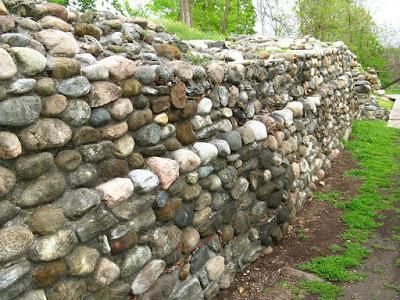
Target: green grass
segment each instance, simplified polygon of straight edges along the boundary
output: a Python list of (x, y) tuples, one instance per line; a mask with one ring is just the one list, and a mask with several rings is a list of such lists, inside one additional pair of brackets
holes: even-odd
[[(384, 121), (354, 121), (353, 126), (353, 139), (345, 143), (346, 148), (350, 150), (354, 159), (360, 163), (360, 169), (349, 173), (350, 176), (360, 178), (363, 183), (359, 189), (357, 196), (337, 205), (339, 196), (337, 192), (333, 192), (326, 194), (318, 194), (316, 198), (322, 201), (328, 201), (343, 209), (343, 215), (342, 219), (347, 228), (340, 236), (345, 240), (342, 254), (315, 258), (299, 266), (302, 269), (312, 272), (325, 279), (334, 282), (347, 281), (351, 282), (361, 280), (366, 276), (361, 273), (357, 273), (351, 270), (361, 265), (363, 259), (369, 255), (369, 250), (363, 246), (373, 235), (376, 228), (381, 225), (378, 215), (378, 211), (393, 208), (393, 202), (400, 198), (400, 188), (390, 179), (400, 175), (397, 159), (400, 158), (400, 147), (398, 143), (400, 139), (400, 130), (388, 128)], [(336, 299), (334, 298), (324, 298), (320, 295), (320, 299)]]
[(387, 94), (400, 94), (400, 87), (391, 87), (393, 88), (386, 89), (385, 92)]
[(175, 34), (179, 38), (183, 40), (225, 40), (225, 36), (215, 32), (204, 32), (200, 30), (190, 27), (180, 22), (166, 19), (156, 20), (156, 23), (160, 23), (164, 28), (167, 32)]
[(377, 97), (377, 102), (381, 108), (389, 110), (391, 110), (394, 104), (394, 101), (389, 100), (382, 97)]
[(332, 205), (336, 207), (338, 204), (340, 196), (340, 193), (336, 191), (332, 191), (325, 193), (321, 193), (319, 192), (315, 193), (315, 200), (319, 201), (323, 201), (331, 203)]
[(332, 284), (327, 282), (308, 281), (302, 280), (304, 281), (300, 281), (299, 286), (303, 289), (309, 294), (316, 295), (318, 296), (320, 300), (334, 300), (338, 297), (342, 295), (342, 289)]

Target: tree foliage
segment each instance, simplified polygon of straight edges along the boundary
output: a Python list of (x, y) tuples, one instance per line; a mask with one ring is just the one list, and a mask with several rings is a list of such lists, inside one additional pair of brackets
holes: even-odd
[(308, 34), (324, 41), (332, 41), (342, 40), (358, 57), (358, 61), (365, 67), (373, 67), (379, 71), (384, 69), (385, 63), (383, 56), (383, 46), (378, 36), (378, 30), (369, 11), (364, 7), (360, 1), (354, 0), (297, 0), (296, 9), (296, 13), (300, 23), (300, 32), (304, 34)]
[[(226, 0), (193, 0), (192, 5), (193, 27), (194, 27), (207, 32), (220, 32), (221, 24), (224, 15)], [(230, 0), (230, 9), (227, 21), (226, 29), (226, 33), (231, 34), (247, 34), (254, 33), (255, 19), (256, 21), (255, 11), (251, 0)], [(179, 0), (154, 0), (149, 6), (150, 9), (158, 14), (162, 17), (173, 20), (179, 20)]]

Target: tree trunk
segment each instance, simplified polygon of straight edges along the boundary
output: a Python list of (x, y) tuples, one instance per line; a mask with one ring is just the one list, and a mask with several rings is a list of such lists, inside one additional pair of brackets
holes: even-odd
[(180, 20), (184, 23), (190, 27), (194, 26), (193, 25), (192, 14), (191, 0), (180, 0)]
[(400, 82), (400, 78), (398, 78), (393, 81), (387, 84), (382, 88), (385, 89), (386, 89), (394, 84), (398, 82)]
[(220, 33), (223, 34), (225, 33), (227, 27), (228, 19), (230, 11), (230, 6), (231, 2), (230, 0), (226, 0), (225, 7), (224, 15), (222, 20), (221, 25)]

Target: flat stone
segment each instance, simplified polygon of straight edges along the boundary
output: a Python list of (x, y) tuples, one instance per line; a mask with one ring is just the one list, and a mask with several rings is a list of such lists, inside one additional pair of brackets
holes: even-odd
[(102, 200), (106, 201), (107, 206), (111, 206), (115, 205), (119, 202), (126, 200), (131, 196), (134, 190), (134, 185), (130, 179), (126, 178), (115, 178), (111, 180), (96, 187), (96, 190), (100, 192), (102, 196)]
[(201, 159), (193, 152), (189, 150), (185, 149), (180, 149), (178, 150), (177, 150), (172, 153), (172, 157), (178, 162), (180, 169), (181, 172), (184, 173), (190, 172), (196, 169), (201, 163)]
[(96, 38), (99, 41), (102, 34), (103, 33), (101, 29), (91, 24), (83, 23), (78, 23), (74, 28), (74, 34), (79, 37), (84, 37), (85, 35), (89, 35)]
[(36, 286), (42, 288), (50, 286), (56, 283), (66, 272), (66, 267), (65, 263), (61, 260), (56, 260), (40, 265), (33, 270), (32, 275), (33, 280)]
[(0, 230), (0, 262), (3, 263), (17, 258), (25, 254), (30, 248), (33, 242), (34, 238), (32, 232), (24, 228), (20, 227), (8, 227)]
[(79, 52), (79, 46), (77, 42), (71, 34), (59, 30), (51, 29), (46, 29), (39, 32), (34, 35), (37, 40), (43, 44), (48, 51), (50, 55), (55, 56), (61, 56), (72, 57)]
[(98, 259), (100, 255), (96, 249), (90, 248), (86, 246), (79, 246), (73, 250), (69, 255), (64, 258), (68, 267), (68, 274), (74, 276), (85, 276), (91, 273), (95, 269)]
[(65, 256), (71, 252), (77, 244), (77, 238), (72, 230), (61, 230), (54, 234), (36, 239), (32, 247), (32, 257), (34, 260), (45, 261), (51, 261)]
[(22, 259), (22, 260), (4, 265), (2, 267), (0, 270), (0, 290), (3, 290), (7, 288), (12, 285), (27, 273), (29, 272), (31, 268), (31, 264), (26, 259)]
[(42, 3), (38, 4), (33, 4), (30, 8), (30, 14), (38, 18), (44, 16), (48, 15), (57, 17), (65, 21), (69, 20), (68, 19), (68, 13), (67, 9), (63, 6), (58, 4), (52, 3)]
[(82, 68), (81, 67), (81, 72), (83, 76), (84, 76), (90, 81), (94, 81), (107, 80), (109, 77), (109, 73), (107, 67), (103, 65), (99, 64), (94, 64), (92, 65), (86, 66)]
[(101, 138), (100, 132), (96, 129), (92, 127), (88, 126), (83, 126), (74, 131), (74, 133), (72, 139), (73, 144), (76, 146), (82, 145), (83, 144), (94, 143), (98, 142)]
[(178, 271), (174, 271), (170, 273), (166, 273), (162, 275), (152, 284), (151, 288), (144, 293), (139, 296), (140, 298), (138, 299), (142, 300), (163, 299), (167, 299), (172, 292), (175, 286), (178, 281)]
[(154, 200), (154, 196), (150, 194), (139, 194), (115, 206), (111, 207), (112, 212), (118, 219), (126, 221), (130, 220), (150, 207)]
[(17, 136), (13, 133), (4, 131), (0, 131), (0, 158), (5, 159), (12, 159), (17, 157), (22, 153), (22, 149), (21, 144)]
[(108, 69), (111, 81), (112, 80), (119, 81), (131, 76), (135, 74), (137, 67), (135, 62), (122, 56), (116, 55), (102, 59), (97, 63), (103, 65)]
[(137, 272), (150, 260), (152, 255), (151, 252), (150, 248), (147, 246), (136, 246), (130, 250), (126, 253), (123, 261), (121, 267), (121, 277), (127, 277)]
[(181, 241), (181, 232), (177, 226), (173, 225), (159, 227), (153, 230), (150, 234), (150, 247), (152, 250), (153, 256), (162, 258), (172, 253), (179, 245)]
[(111, 124), (101, 128), (99, 130), (103, 139), (107, 139), (112, 140), (122, 137), (128, 130), (128, 126), (127, 122), (121, 122), (119, 123)]
[(151, 157), (146, 160), (146, 164), (149, 166), (150, 170), (156, 174), (160, 180), (160, 184), (163, 189), (168, 189), (171, 184), (179, 177), (179, 164), (174, 160), (166, 158), (156, 157)]
[(44, 98), (43, 101), (43, 109), (42, 107), (41, 115), (45, 116), (46, 117), (55, 117), (62, 113), (66, 108), (68, 104), (67, 98), (64, 95), (58, 94)]
[(26, 126), (31, 124), (35, 122), (39, 119), (42, 103), (40, 97), (32, 96), (23, 96), (16, 98), (11, 98), (0, 102), (0, 125), (7, 126), (17, 127)]
[(106, 81), (95, 81), (97, 82), (93, 82), (91, 92), (90, 90), (89, 98), (88, 102), (91, 107), (97, 107), (102, 106), (111, 102), (117, 99), (121, 96), (122, 90), (120, 87), (110, 82)]
[[(57, 89), (58, 93), (62, 94), (68, 97), (75, 98), (81, 97), (88, 94), (91, 90), (91, 85), (89, 81), (86, 77), (82, 76), (78, 76), (71, 78), (63, 81), (57, 85)], [(95, 87), (92, 88), (95, 89)]]
[(138, 169), (131, 171), (128, 176), (132, 181), (136, 191), (143, 193), (146, 193), (151, 191), (156, 188), (159, 184), (159, 179), (157, 175), (156, 175), (152, 172), (148, 170), (141, 169)]
[(89, 162), (98, 162), (103, 160), (111, 156), (112, 155), (113, 147), (113, 143), (110, 141), (104, 141), (94, 144), (89, 144), (80, 146), (79, 149), (83, 157), (84, 161)]
[(42, 235), (46, 235), (53, 234), (64, 226), (65, 218), (61, 209), (54, 208), (50, 207), (42, 207), (35, 211), (30, 217), (29, 222), (30, 227), (33, 232)]
[(49, 59), (48, 64), (48, 70), (51, 71), (51, 74), (53, 78), (58, 78), (63, 79), (71, 77), (76, 75), (80, 75), (81, 68), (81, 64), (78, 60), (64, 57), (57, 57)]
[(142, 294), (147, 291), (156, 280), (163, 272), (165, 268), (166, 263), (162, 260), (153, 260), (146, 265), (140, 272), (136, 277), (131, 286), (131, 290), (134, 295)]
[(52, 154), (48, 152), (42, 152), (42, 153), (26, 156), (19, 158), (16, 162), (16, 172), (19, 177), (26, 180), (36, 178), (48, 171), (54, 164), (54, 159)]
[(114, 216), (102, 207), (97, 208), (92, 210), (87, 213), (77, 222), (76, 227), (76, 232), (81, 242), (85, 242), (91, 239), (99, 236), (99, 234), (112, 227), (116, 225), (118, 221)]
[(90, 285), (89, 290), (97, 290), (99, 289), (110, 285), (117, 280), (120, 275), (120, 268), (114, 263), (108, 259), (106, 258), (101, 258), (99, 263), (97, 267), (93, 273), (90, 279)]
[(46, 16), (42, 18), (37, 22), (42, 26), (43, 29), (53, 29), (60, 30), (66, 32), (67, 32), (71, 30), (71, 26), (68, 23), (61, 19), (53, 16)]
[(34, 89), (36, 84), (36, 80), (34, 79), (23, 78), (21, 79), (17, 79), (11, 82), (6, 91), (10, 94), (19, 95), (31, 92)]
[(12, 58), (5, 49), (1, 48), (0, 49), (0, 68), (2, 71), (0, 75), (0, 80), (7, 80), (13, 78), (17, 73), (17, 68)]
[(95, 191), (91, 189), (85, 188), (81, 188), (76, 190), (70, 190), (64, 193), (62, 197), (56, 202), (56, 205), (61, 208), (65, 215), (69, 218), (76, 218), (84, 214), (94, 207), (100, 204), (101, 200), (100, 195)]
[(68, 143), (72, 137), (72, 129), (59, 119), (44, 118), (40, 120), (34, 124), (22, 130), (19, 137), (22, 143), (27, 149), (34, 150), (42, 150), (61, 147)]
[(190, 278), (178, 284), (168, 299), (169, 300), (193, 300), (204, 299), (203, 291), (200, 284), (199, 280), (195, 277), (190, 277)]
[(66, 187), (66, 183), (64, 177), (61, 172), (52, 171), (42, 175), (37, 179), (26, 186), (17, 200), (17, 205), (21, 207), (30, 207), (39, 205), (47, 203), (52, 201), (61, 195), (64, 191)]

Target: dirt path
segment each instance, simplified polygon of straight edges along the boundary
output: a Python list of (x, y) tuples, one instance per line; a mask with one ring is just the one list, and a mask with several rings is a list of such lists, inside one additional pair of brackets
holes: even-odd
[[(263, 300), (316, 299), (316, 297), (302, 294), (291, 288), (299, 280), (285, 272), (285, 267), (295, 267), (300, 263), (308, 261), (314, 257), (334, 254), (333, 244), (342, 245), (343, 241), (337, 236), (346, 229), (340, 219), (342, 211), (327, 202), (309, 201), (298, 215), (297, 223), (292, 231), (280, 244), (275, 246), (272, 253), (259, 259), (245, 270), (244, 274), (238, 274), (230, 288), (221, 292), (217, 297), (218, 300), (231, 300), (246, 299)], [(395, 261), (400, 255), (400, 241), (393, 241), (393, 232), (400, 229), (400, 214), (394, 211), (384, 213), (384, 226), (378, 229), (376, 237), (370, 241), (369, 246), (371, 250), (371, 255), (357, 271), (365, 272), (368, 276), (367, 280), (352, 284), (342, 284), (344, 295), (341, 299), (348, 300), (391, 300), (400, 299), (400, 267), (396, 266)], [(319, 187), (319, 192), (326, 193), (336, 191), (340, 193), (340, 198), (347, 199), (356, 195), (358, 187), (363, 183), (359, 180), (342, 175), (347, 171), (358, 168), (357, 162), (353, 160), (349, 154), (345, 152), (333, 164), (324, 181), (325, 185)]]
[(376, 237), (369, 242), (368, 247), (371, 251), (371, 255), (357, 271), (367, 273), (367, 280), (361, 281), (354, 284), (343, 284), (344, 296), (339, 299), (349, 300), (383, 300), (400, 299), (400, 267), (396, 265), (395, 260), (400, 257), (400, 241), (394, 241), (393, 236), (400, 227), (400, 216), (394, 211), (389, 211), (382, 215), (386, 217), (383, 226), (377, 230)]

